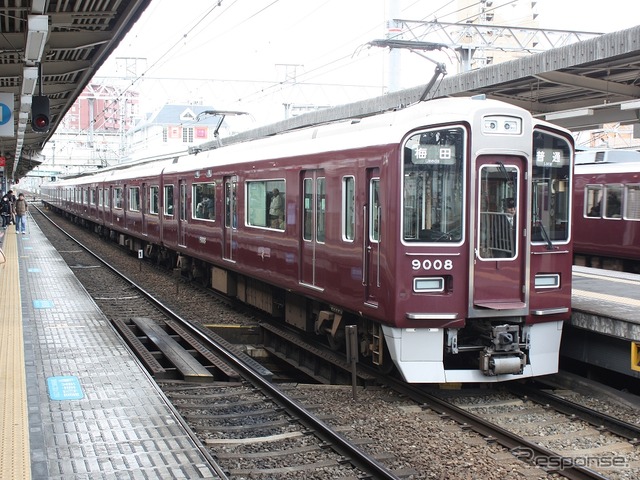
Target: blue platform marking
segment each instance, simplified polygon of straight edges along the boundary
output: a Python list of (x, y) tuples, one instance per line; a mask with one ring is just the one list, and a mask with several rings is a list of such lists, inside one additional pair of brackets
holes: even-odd
[(31, 273), (40, 273), (41, 271), (41, 269), (39, 268), (28, 268), (28, 272)]
[(33, 302), (34, 308), (38, 309), (42, 309), (51, 308), (54, 306), (54, 302), (50, 300), (33, 300)]
[(23, 247), (24, 250), (31, 250), (34, 248), (32, 247)]
[(49, 396), (51, 400), (75, 400), (82, 399), (84, 395), (77, 377), (73, 376), (59, 376), (55, 377), (48, 377), (47, 381)]

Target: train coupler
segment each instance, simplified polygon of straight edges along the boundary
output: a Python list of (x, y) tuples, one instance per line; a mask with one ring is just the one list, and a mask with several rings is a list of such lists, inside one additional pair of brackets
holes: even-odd
[(484, 375), (491, 376), (503, 374), (522, 374), (526, 363), (526, 354), (520, 350), (520, 337), (518, 325), (505, 324), (491, 327), (490, 335), (491, 345), (480, 352), (479, 362), (480, 368)]
[(499, 355), (491, 352), (483, 351), (480, 354), (479, 364), (480, 362), (480, 368), (484, 375), (489, 376), (494, 376), (504, 374), (522, 374), (526, 363), (526, 354), (522, 352), (518, 352), (510, 354), (501, 354)]

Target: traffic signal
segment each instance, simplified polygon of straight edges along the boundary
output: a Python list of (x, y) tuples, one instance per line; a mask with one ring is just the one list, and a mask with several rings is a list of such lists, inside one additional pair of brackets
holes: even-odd
[(43, 95), (35, 96), (32, 97), (31, 120), (32, 129), (36, 132), (48, 132), (50, 125), (49, 97)]

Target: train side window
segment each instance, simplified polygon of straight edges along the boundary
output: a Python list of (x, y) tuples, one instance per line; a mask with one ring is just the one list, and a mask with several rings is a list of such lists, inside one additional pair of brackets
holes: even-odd
[(215, 183), (194, 183), (192, 186), (192, 212), (193, 218), (211, 220), (215, 220)]
[(98, 195), (98, 206), (102, 207), (104, 204), (104, 190), (103, 188), (99, 188)]
[(149, 213), (158, 215), (159, 186), (151, 186), (149, 190)]
[(97, 203), (97, 199), (96, 201), (97, 194), (96, 196), (97, 189), (95, 188), (90, 188), (89, 191), (89, 199), (90, 205), (94, 205), (94, 207)]
[(625, 203), (624, 218), (632, 220), (640, 220), (640, 185), (627, 185), (625, 193)]
[(313, 214), (312, 200), (313, 196), (313, 180), (310, 178), (305, 178), (303, 184), (303, 189), (304, 193), (303, 198), (303, 239), (309, 241), (312, 239)]
[(173, 192), (173, 185), (165, 185), (164, 188), (164, 196), (163, 200), (164, 214), (168, 216), (173, 216), (174, 201)]
[(284, 212), (286, 203), (285, 200), (285, 182), (283, 178), (279, 180), (257, 181), (246, 182), (246, 219), (248, 225), (258, 227), (273, 228), (279, 230), (285, 230)]
[(326, 201), (325, 178), (323, 177), (316, 178), (316, 201), (317, 205), (316, 210), (316, 238), (318, 242), (324, 242), (326, 233), (325, 224)]
[(355, 179), (352, 175), (347, 177), (343, 177), (342, 200), (342, 238), (346, 241), (353, 241), (355, 236)]
[(369, 236), (371, 242), (376, 243), (380, 241), (381, 204), (380, 201), (380, 178), (373, 178), (370, 183), (370, 204), (371, 206), (370, 211)]
[(186, 220), (187, 198), (187, 191), (186, 186), (181, 180), (179, 187), (180, 191), (180, 195), (179, 210), (180, 220)]
[(129, 211), (140, 211), (140, 194), (139, 187), (129, 187)]
[(601, 217), (602, 186), (598, 185), (587, 185), (585, 189), (584, 214), (589, 217)]
[(123, 203), (122, 189), (121, 187), (117, 187), (113, 189), (113, 204), (114, 208), (122, 209)]
[(604, 217), (607, 218), (617, 219), (621, 218), (621, 211), (622, 185), (618, 184), (609, 184), (605, 186), (605, 213)]

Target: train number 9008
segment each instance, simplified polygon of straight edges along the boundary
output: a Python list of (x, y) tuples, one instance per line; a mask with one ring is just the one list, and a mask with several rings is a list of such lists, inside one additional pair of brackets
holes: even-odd
[(411, 262), (413, 270), (418, 270), (422, 269), (427, 271), (432, 270), (438, 271), (443, 270), (453, 270), (453, 261), (448, 259), (444, 261), (440, 259), (427, 259), (423, 260), (415, 259)]

